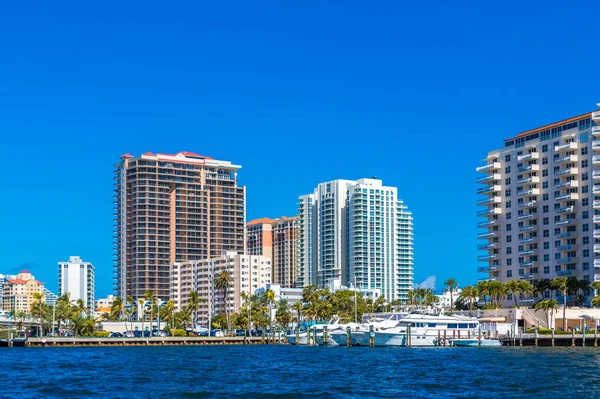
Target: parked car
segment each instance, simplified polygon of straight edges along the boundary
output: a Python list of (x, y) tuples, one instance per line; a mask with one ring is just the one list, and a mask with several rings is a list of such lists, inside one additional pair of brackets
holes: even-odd
[(123, 336), (123, 334), (119, 332), (110, 332), (109, 337), (110, 338), (122, 338)]
[(213, 330), (210, 332), (210, 336), (217, 337), (223, 337), (224, 335), (223, 331), (219, 329), (215, 329), (217, 330)]
[(131, 338), (133, 338), (135, 336), (133, 331), (128, 331), (124, 333), (124, 337)]

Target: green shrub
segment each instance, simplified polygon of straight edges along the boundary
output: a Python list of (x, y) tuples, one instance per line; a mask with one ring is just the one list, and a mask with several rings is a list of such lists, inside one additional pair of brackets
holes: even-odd
[(94, 334), (95, 337), (108, 337), (110, 334), (110, 332), (108, 331), (96, 331)]
[(194, 337), (195, 336), (193, 332), (188, 332), (187, 336), (188, 335), (190, 337)]
[(185, 337), (187, 334), (185, 330), (181, 329), (175, 329), (174, 332), (174, 336), (179, 337)]

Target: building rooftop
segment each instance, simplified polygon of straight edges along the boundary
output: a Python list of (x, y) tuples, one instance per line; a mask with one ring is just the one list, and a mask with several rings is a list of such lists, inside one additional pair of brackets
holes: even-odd
[(247, 223), (247, 226), (262, 224), (272, 224), (276, 222), (277, 221), (269, 218), (259, 218), (261, 219), (256, 219)]
[(545, 125), (532, 129), (519, 133), (518, 135), (505, 140), (505, 141), (514, 139), (518, 137), (521, 137), (548, 129), (562, 125), (568, 123), (579, 121), (579, 120), (591, 117), (592, 112), (588, 112), (583, 114)]

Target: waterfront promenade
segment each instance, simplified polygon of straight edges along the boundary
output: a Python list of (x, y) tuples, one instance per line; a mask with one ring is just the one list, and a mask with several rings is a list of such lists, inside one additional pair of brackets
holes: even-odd
[(285, 341), (279, 338), (261, 337), (163, 337), (141, 338), (101, 338), (97, 337), (53, 338), (49, 337), (47, 338), (30, 338), (26, 340), (18, 341), (14, 341), (14, 346), (39, 347), (91, 347), (114, 346), (193, 346), (235, 345), (265, 345), (280, 344)]

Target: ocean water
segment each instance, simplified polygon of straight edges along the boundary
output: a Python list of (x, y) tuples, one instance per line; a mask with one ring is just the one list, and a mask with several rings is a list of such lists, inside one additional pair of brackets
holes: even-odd
[(388, 348), (302, 347), (279, 345), (257, 346), (42, 348), (0, 348), (0, 398), (212, 398), (346, 398), (525, 398), (548, 397), (590, 398), (600, 395), (600, 347), (572, 347), (422, 348)]

